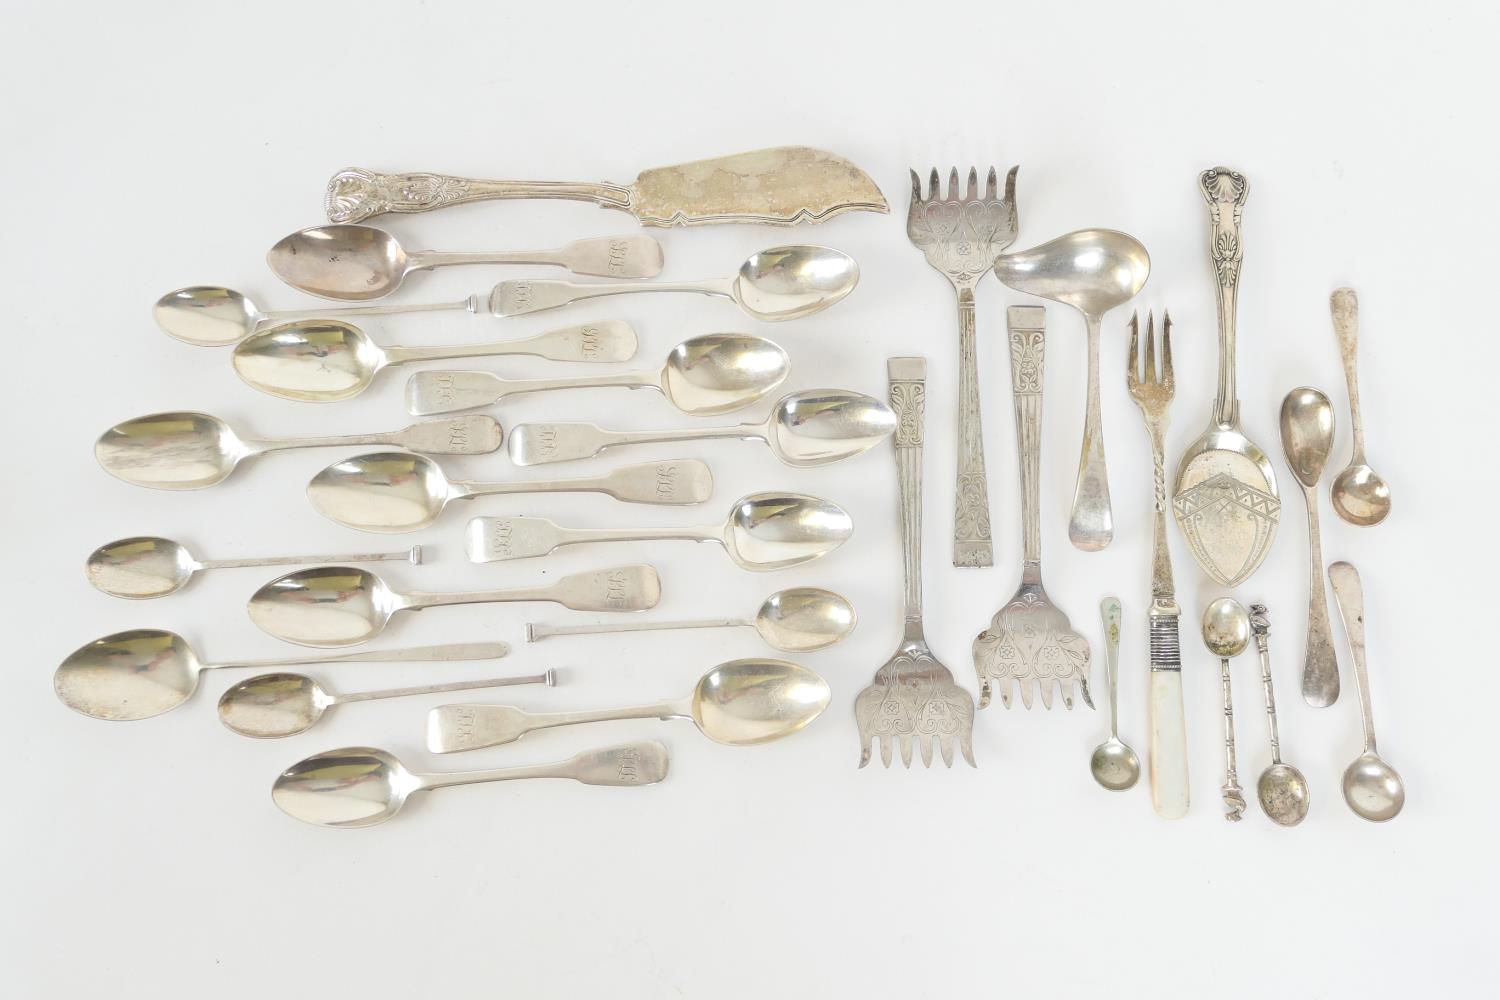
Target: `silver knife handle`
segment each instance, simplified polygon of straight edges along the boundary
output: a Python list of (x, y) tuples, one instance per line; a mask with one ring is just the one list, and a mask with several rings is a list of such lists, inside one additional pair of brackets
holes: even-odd
[(1237, 292), (1243, 253), (1241, 237), (1241, 215), (1248, 193), (1248, 181), (1238, 172), (1222, 166), (1205, 170), (1199, 177), (1200, 190), (1210, 210), (1211, 231), (1210, 250), (1216, 273), (1220, 343), (1219, 385), (1215, 403), (1214, 420), (1219, 425), (1235, 424), (1237, 417), (1235, 355)]
[(959, 449), (955, 496), (954, 567), (987, 567), (993, 565), (993, 548), (990, 529), (990, 507), (983, 449), (977, 362), (976, 314), (972, 289), (959, 289), (960, 344), (959, 361)]
[(590, 201), (607, 208), (628, 209), (631, 201), (630, 189), (606, 183), (495, 181), (422, 172), (391, 174), (378, 173), (361, 168), (348, 168), (337, 173), (329, 180), (325, 196), (325, 213), (331, 223), (356, 223), (386, 213), (416, 213), (479, 200), (534, 198)]

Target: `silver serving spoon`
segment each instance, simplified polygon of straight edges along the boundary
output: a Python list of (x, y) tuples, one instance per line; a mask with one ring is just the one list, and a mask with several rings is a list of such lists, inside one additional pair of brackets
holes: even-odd
[(796, 493), (765, 492), (750, 494), (735, 502), (725, 523), (692, 527), (660, 527), (621, 529), (565, 528), (547, 519), (530, 517), (477, 517), (468, 522), (467, 550), (470, 561), (481, 563), (545, 556), (560, 546), (598, 542), (677, 540), (720, 543), (736, 566), (749, 571), (770, 571), (793, 567), (817, 559), (839, 548), (853, 532), (852, 518), (841, 508), (827, 500)]
[(1259, 651), (1272, 760), (1259, 777), (1257, 784), (1257, 797), (1264, 812), (1276, 824), (1288, 827), (1298, 825), (1307, 815), (1310, 804), (1310, 790), (1306, 778), (1296, 767), (1282, 762), (1273, 682), (1268, 647), (1269, 625), (1266, 605), (1254, 604), (1250, 608), (1251, 628)]
[(386, 305), (351, 307), (320, 307), (296, 310), (261, 311), (255, 302), (238, 291), (220, 286), (190, 286), (170, 292), (160, 298), (153, 308), (154, 319), (162, 330), (179, 341), (197, 346), (230, 346), (267, 326), (297, 320), (452, 311), (462, 311), (477, 315), (481, 308), (481, 296), (472, 295), (461, 301), (430, 304)]
[(1229, 661), (1243, 652), (1250, 641), (1250, 618), (1243, 606), (1231, 598), (1220, 598), (1210, 603), (1203, 616), (1202, 631), (1205, 644), (1211, 653), (1220, 658), (1223, 695), (1226, 768), (1226, 780), (1221, 790), (1225, 808), (1225, 818), (1234, 823), (1242, 818), (1247, 805), (1238, 782), (1230, 666)]
[(1279, 423), (1284, 456), (1303, 493), (1307, 510), (1310, 564), (1309, 604), (1304, 661), (1301, 678), (1303, 698), (1312, 706), (1325, 707), (1336, 702), (1341, 688), (1332, 640), (1323, 574), (1317, 488), (1333, 445), (1335, 421), (1333, 407), (1327, 396), (1315, 388), (1301, 387), (1289, 392), (1282, 402)]
[(781, 398), (764, 422), (712, 428), (680, 428), (658, 431), (632, 432), (608, 430), (586, 423), (521, 424), (513, 428), (509, 441), (509, 455), (515, 464), (525, 466), (589, 458), (610, 447), (646, 443), (727, 438), (764, 441), (781, 462), (798, 468), (824, 465), (865, 452), (889, 437), (895, 428), (895, 416), (884, 402), (854, 391), (825, 389), (797, 391)]
[(688, 282), (583, 284), (549, 280), (514, 280), (497, 283), (491, 297), (491, 311), (500, 316), (525, 315), (600, 296), (644, 292), (690, 292), (730, 298), (750, 317), (769, 322), (799, 318), (827, 309), (846, 297), (858, 283), (859, 269), (853, 258), (839, 250), (820, 246), (796, 245), (770, 248), (750, 256), (733, 278)]
[(786, 737), (804, 728), (824, 711), (831, 697), (828, 683), (816, 673), (797, 664), (775, 659), (743, 659), (724, 663), (704, 674), (688, 697), (623, 709), (535, 714), (507, 706), (477, 705), (449, 705), (429, 710), (426, 746), (434, 753), (458, 752), (510, 743), (535, 730), (586, 723), (632, 719), (689, 719), (714, 742), (735, 746), (758, 745)]
[(369, 434), (283, 439), (240, 438), (224, 421), (207, 414), (186, 411), (151, 414), (118, 424), (103, 434), (95, 444), (95, 456), (105, 471), (129, 483), (157, 489), (182, 490), (206, 488), (225, 481), (243, 460), (268, 452), (302, 448), (361, 446), (390, 446), (430, 454), (483, 454), (498, 450), (503, 435), (499, 423), (487, 415), (471, 415), (421, 422), (398, 431)]
[(1336, 476), (1331, 489), (1331, 500), (1335, 510), (1346, 522), (1359, 526), (1370, 526), (1380, 523), (1390, 513), (1391, 497), (1389, 485), (1365, 462), (1363, 429), (1357, 378), (1358, 300), (1353, 288), (1341, 288), (1331, 295), (1331, 308), (1347, 382), (1353, 432), (1353, 449), (1349, 465)]
[(1117, 597), (1106, 597), (1101, 601), (1100, 609), (1105, 635), (1105, 657), (1110, 707), (1110, 738), (1093, 750), (1090, 761), (1090, 770), (1096, 781), (1107, 790), (1127, 790), (1136, 784), (1141, 773), (1140, 761), (1135, 751), (1118, 738), (1118, 658), (1122, 607)]
[(664, 505), (685, 505), (703, 502), (712, 494), (713, 480), (709, 467), (700, 460), (682, 459), (623, 466), (601, 475), (583, 478), (497, 482), (482, 482), (450, 479), (436, 462), (423, 456), (396, 451), (358, 456), (329, 466), (311, 480), (306, 491), (313, 506), (323, 515), (343, 525), (365, 531), (388, 533), (413, 531), (432, 525), (450, 502), (489, 495), (577, 492), (600, 492), (622, 502)]
[(322, 567), (294, 572), (266, 584), (251, 597), (248, 608), (250, 618), (267, 633), (289, 642), (316, 647), (331, 647), (361, 643), (379, 634), (395, 613), (441, 606), (504, 602), (555, 602), (576, 611), (640, 611), (656, 606), (660, 597), (660, 578), (650, 565), (630, 565), (562, 577), (546, 587), (451, 593), (395, 592), (376, 574), (352, 567)]
[(320, 318), (290, 323), (257, 333), (239, 343), (233, 351), (233, 366), (242, 380), (256, 389), (281, 398), (312, 402), (336, 401), (356, 396), (369, 386), (379, 372), (391, 366), (466, 358), (526, 355), (571, 362), (615, 362), (627, 360), (636, 352), (637, 340), (634, 329), (622, 321), (604, 321), (549, 331), (529, 338), (485, 344), (429, 347), (380, 346), (358, 327), (339, 320)]
[(533, 264), (562, 266), (577, 274), (633, 278), (653, 277), (661, 272), (662, 254), (659, 242), (648, 236), (610, 237), (577, 241), (553, 250), (488, 253), (407, 251), (390, 232), (371, 226), (333, 224), (301, 230), (278, 241), (267, 253), (266, 260), (272, 271), (287, 284), (314, 295), (332, 299), (359, 300), (377, 299), (396, 291), (411, 272), (452, 265), (483, 264)]
[(100, 547), (91, 554), (86, 563), (86, 576), (97, 589), (112, 596), (133, 599), (159, 598), (174, 593), (187, 584), (197, 571), (212, 569), (331, 563), (359, 563), (393, 561), (408, 561), (414, 565), (421, 563), (422, 551), (419, 545), (400, 552), (328, 556), (320, 555), (246, 559), (200, 561), (183, 545), (173, 540), (150, 536), (138, 536), (118, 540)]
[(753, 627), (768, 645), (783, 652), (803, 652), (820, 650), (834, 645), (853, 631), (857, 618), (855, 610), (847, 599), (833, 592), (817, 588), (797, 587), (776, 592), (765, 599), (752, 619), (731, 618), (678, 621), (655, 621), (624, 623), (601, 623), (586, 625), (555, 625), (528, 623), (526, 627), (527, 642), (534, 642), (557, 636), (704, 628)]
[(1401, 812), (1405, 798), (1404, 785), (1398, 772), (1378, 755), (1376, 745), (1370, 691), (1365, 659), (1364, 601), (1360, 577), (1354, 566), (1346, 562), (1336, 562), (1329, 567), (1328, 573), (1348, 639), (1359, 693), (1365, 742), (1363, 751), (1345, 771), (1341, 782), (1346, 804), (1360, 817), (1377, 822), (1390, 820)]
[(561, 778), (599, 786), (633, 786), (661, 782), (668, 772), (668, 749), (660, 742), (648, 741), (586, 751), (559, 763), (472, 771), (420, 774), (409, 771), (395, 756), (376, 748), (358, 747), (322, 752), (291, 766), (276, 779), (272, 791), (273, 802), (287, 815), (311, 824), (339, 828), (369, 827), (385, 821), (399, 812), (412, 793), (463, 784), (533, 778)]
[(784, 350), (770, 340), (746, 334), (727, 333), (696, 336), (673, 347), (661, 369), (550, 379), (506, 379), (486, 371), (431, 371), (414, 374), (408, 381), (406, 395), (408, 410), (414, 415), (439, 414), (489, 405), (513, 395), (561, 389), (611, 387), (658, 389), (680, 412), (696, 415), (714, 415), (741, 409), (757, 401), (782, 384), (790, 370), (790, 360)]
[(161, 714), (185, 702), (196, 691), (201, 671), (229, 667), (259, 668), (352, 662), (419, 662), (494, 659), (505, 656), (510, 649), (505, 643), (482, 643), (434, 645), (404, 649), (374, 650), (334, 655), (204, 663), (184, 638), (166, 630), (138, 629), (107, 635), (80, 648), (67, 657), (54, 673), (54, 688), (60, 700), (75, 711), (97, 719), (115, 721), (138, 720)]
[(1150, 270), (1150, 255), (1139, 241), (1125, 233), (1104, 229), (1089, 229), (1070, 233), (1029, 250), (1001, 255), (993, 266), (998, 279), (1015, 290), (1067, 304), (1083, 313), (1088, 339), (1088, 371), (1086, 413), (1081, 454), (1069, 524), (1069, 538), (1076, 548), (1096, 552), (1111, 544), (1113, 528), (1100, 406), (1099, 376), (1100, 330), (1103, 314), (1133, 298), (1146, 283)]
[(418, 695), (535, 684), (556, 685), (556, 672), (550, 669), (539, 675), (486, 679), (361, 692), (341, 695), (327, 691), (312, 678), (301, 674), (282, 672), (259, 675), (240, 682), (226, 690), (218, 701), (218, 714), (224, 725), (232, 731), (251, 738), (281, 738), (299, 734), (312, 728), (332, 706), (341, 704)]

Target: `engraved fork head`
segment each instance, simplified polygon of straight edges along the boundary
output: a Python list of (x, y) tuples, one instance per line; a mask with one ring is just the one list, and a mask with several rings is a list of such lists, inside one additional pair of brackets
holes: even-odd
[(971, 646), (981, 687), (980, 708), (988, 707), (996, 687), (1005, 708), (1012, 707), (1014, 690), (1018, 686), (1024, 708), (1032, 708), (1034, 691), (1039, 693), (1043, 707), (1050, 710), (1055, 690), (1060, 693), (1065, 709), (1073, 709), (1075, 683), (1087, 707), (1094, 708), (1089, 687), (1091, 652), (1087, 638), (1073, 629), (1066, 614), (1049, 600), (1039, 581), (1024, 580), (1013, 598), (993, 616), (990, 627), (978, 635)]
[(1018, 167), (1012, 167), (1006, 177), (1004, 196), (999, 196), (996, 170), (992, 167), (988, 172), (984, 194), (980, 196), (977, 169), (969, 170), (966, 192), (961, 189), (957, 167), (950, 170), (947, 197), (942, 196), (939, 173), (935, 167), (931, 172), (928, 193), (924, 199), (920, 178), (915, 171), (911, 171), (912, 193), (906, 232), (912, 243), (924, 252), (930, 265), (945, 274), (956, 288), (972, 288), (1016, 237), (1018, 226), (1015, 185)]
[(1130, 321), (1131, 338), (1128, 356), (1127, 383), (1129, 394), (1150, 420), (1165, 417), (1175, 392), (1170, 341), (1171, 322), (1169, 313), (1164, 313), (1160, 370), (1157, 366), (1154, 327), (1154, 314), (1148, 311), (1144, 368), (1139, 363), (1139, 334), (1138, 315), (1133, 313)]
[(951, 671), (935, 658), (923, 639), (904, 639), (894, 656), (878, 670), (872, 683), (856, 697), (855, 712), (861, 743), (860, 768), (871, 761), (873, 745), (879, 742), (882, 763), (889, 768), (897, 743), (904, 766), (911, 767), (914, 745), (918, 748), (924, 766), (931, 767), (935, 742), (945, 766), (953, 766), (955, 744), (968, 764), (976, 767), (972, 749), (972, 732), (975, 709), (971, 695), (955, 683)]

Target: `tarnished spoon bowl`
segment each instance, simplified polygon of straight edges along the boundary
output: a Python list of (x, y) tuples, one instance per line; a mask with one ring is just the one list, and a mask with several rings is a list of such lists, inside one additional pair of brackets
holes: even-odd
[(882, 442), (894, 432), (896, 424), (894, 412), (884, 402), (860, 393), (840, 390), (812, 390), (789, 394), (781, 399), (771, 416), (767, 443), (785, 464), (799, 467), (823, 465), (862, 453)]
[(1355, 464), (1344, 468), (1334, 480), (1331, 489), (1331, 502), (1335, 509), (1345, 521), (1358, 526), (1372, 526), (1384, 520), (1391, 510), (1391, 492), (1388, 484), (1367, 464)]
[(1257, 796), (1263, 811), (1276, 824), (1289, 827), (1297, 825), (1306, 817), (1310, 806), (1310, 789), (1305, 776), (1294, 766), (1283, 763), (1274, 763), (1266, 768), (1259, 777), (1257, 784)]
[(853, 530), (852, 519), (841, 507), (820, 498), (794, 493), (758, 493), (746, 497), (737, 503), (724, 528), (723, 541), (730, 557), (741, 568), (757, 571), (770, 571), (798, 565), (820, 557), (838, 548), (849, 538)]
[(855, 609), (847, 599), (838, 594), (818, 588), (790, 588), (771, 595), (760, 607), (752, 623), (767, 645), (785, 652), (802, 652), (820, 650), (836, 644), (853, 631), (857, 621)]
[(820, 246), (798, 245), (771, 248), (752, 255), (741, 267), (732, 285), (734, 300), (752, 317), (765, 321), (780, 321), (802, 317), (831, 307), (852, 292), (859, 280), (858, 264), (849, 255), (835, 249)]
[(153, 629), (137, 629), (108, 636), (87, 644), (69, 655), (55, 671), (54, 686), (59, 699), (71, 709), (94, 718), (111, 721), (133, 721), (157, 716), (184, 703), (196, 689), (203, 666), (190, 645), (175, 633)]
[(421, 787), (421, 781), (394, 756), (376, 748), (359, 747), (325, 752), (300, 761), (282, 773), (273, 784), (272, 797), (276, 805), (289, 815), (306, 822), (330, 827), (353, 828), (371, 826), (385, 821), (400, 811), (410, 794)]
[(121, 539), (98, 548), (89, 556), (85, 567), (87, 576), (96, 588), (112, 596), (134, 599), (156, 598), (172, 594), (186, 585), (200, 565), (186, 548), (176, 541), (159, 537), (141, 536)]
[(1126, 790), (1137, 784), (1141, 771), (1140, 761), (1136, 752), (1117, 737), (1112, 737), (1095, 748), (1090, 760), (1090, 770), (1096, 781), (1107, 790)]
[(285, 282), (304, 291), (327, 298), (362, 300), (381, 298), (398, 288), (411, 268), (407, 253), (393, 234), (374, 227), (355, 225), (325, 225), (302, 230), (282, 238), (267, 252), (267, 262), (273, 272)]
[(1405, 800), (1404, 786), (1400, 775), (1373, 750), (1365, 750), (1344, 772), (1342, 780), (1343, 793), (1349, 807), (1358, 815), (1370, 821), (1381, 822), (1392, 819), (1401, 812)]
[(790, 662), (771, 659), (743, 659), (722, 664), (704, 675), (695, 687), (691, 700), (692, 717), (702, 733), (720, 744), (744, 746), (766, 743), (785, 737), (805, 727), (826, 709), (832, 694), (827, 682), (817, 673)]
[(236, 343), (247, 335), (265, 318), (254, 302), (237, 291), (219, 286), (191, 286), (168, 293), (159, 299), (153, 309), (154, 319), (162, 330), (180, 341), (199, 346), (222, 346)]

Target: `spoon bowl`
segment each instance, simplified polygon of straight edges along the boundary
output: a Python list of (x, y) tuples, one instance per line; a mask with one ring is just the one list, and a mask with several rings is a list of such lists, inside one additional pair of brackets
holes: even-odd
[(222, 346), (236, 343), (253, 331), (266, 317), (250, 299), (235, 290), (217, 286), (191, 286), (171, 292), (161, 297), (153, 308), (153, 316), (159, 327), (175, 339), (198, 346)]
[(1070, 233), (1026, 251), (1003, 254), (995, 261), (994, 270), (1001, 282), (1016, 290), (1069, 305), (1097, 321), (1103, 314), (1133, 298), (1146, 283), (1150, 270), (1150, 258), (1145, 246), (1124, 232), (1104, 229), (1087, 229)]
[(735, 746), (750, 746), (777, 740), (803, 729), (826, 709), (831, 697), (829, 685), (819, 674), (795, 664), (775, 659), (741, 659), (720, 665), (702, 676), (691, 698), (692, 718), (704, 734), (717, 743)]
[(166, 412), (137, 418), (117, 425), (104, 433), (95, 444), (95, 454), (101, 465), (114, 476), (133, 484), (162, 489), (200, 489), (222, 483), (253, 450), (226, 424), (214, 416), (193, 412)]
[(742, 568), (758, 571), (770, 571), (792, 567), (818, 558), (842, 546), (853, 533), (852, 519), (842, 508), (826, 500), (801, 494), (762, 493), (749, 496), (737, 503), (724, 527), (723, 542), (732, 560)]
[(415, 531), (433, 524), (451, 500), (464, 494), (454, 486), (438, 464), (424, 456), (395, 452), (385, 452), (357, 456), (334, 464), (321, 471), (308, 483), (307, 492), (311, 504), (323, 515), (349, 527), (367, 531), (392, 532)]
[(1305, 776), (1294, 766), (1278, 762), (1267, 767), (1260, 776), (1257, 783), (1257, 796), (1263, 811), (1271, 820), (1279, 825), (1288, 827), (1297, 825), (1307, 816), (1310, 804), (1310, 790)]
[(740, 409), (760, 399), (780, 385), (790, 372), (790, 359), (784, 350), (768, 339), (744, 334), (710, 334), (689, 339), (673, 348), (661, 372), (659, 385), (667, 399), (682, 412), (697, 415), (714, 415)]
[(820, 650), (836, 644), (852, 632), (857, 622), (857, 615), (851, 603), (841, 595), (818, 588), (798, 587), (780, 591), (767, 598), (758, 609), (753, 625), (767, 645), (785, 652), (806, 652)]
[(767, 440), (772, 450), (782, 462), (795, 467), (819, 466), (863, 453), (888, 438), (895, 431), (896, 419), (893, 411), (881, 401), (857, 392), (837, 390), (809, 390), (789, 394), (780, 401), (770, 417)]
[(309, 676), (294, 673), (280, 672), (260, 675), (240, 682), (226, 690), (219, 700), (218, 709), (221, 720), (226, 727), (239, 734), (254, 738), (274, 738), (295, 735), (310, 729), (337, 700)]
[(1405, 796), (1403, 783), (1399, 774), (1373, 750), (1366, 750), (1357, 757), (1344, 772), (1342, 780), (1343, 794), (1351, 810), (1364, 819), (1380, 823), (1392, 819), (1403, 810)]
[(1222, 659), (1232, 659), (1243, 653), (1249, 643), (1251, 635), (1251, 621), (1248, 613), (1240, 603), (1229, 598), (1218, 598), (1210, 604), (1204, 615), (1202, 627), (1203, 639), (1210, 652)]
[(350, 567), (321, 567), (287, 574), (263, 586), (250, 598), (248, 610), (251, 619), (269, 633), (287, 641), (308, 645), (329, 646), (351, 644), (366, 641), (382, 631), (394, 613), (405, 606), (401, 596), (392, 590), (381, 577), (368, 571)]
[(315, 295), (327, 298), (365, 300), (383, 297), (398, 288), (412, 267), (409, 255), (391, 233), (375, 227), (355, 225), (327, 225), (310, 228), (288, 235), (276, 243), (267, 253), (267, 262), (272, 271), (286, 283)]
[(1359, 526), (1373, 526), (1383, 521), (1391, 510), (1391, 493), (1389, 485), (1368, 464), (1358, 463), (1344, 468), (1334, 480), (1331, 489), (1331, 502), (1339, 516), (1347, 522)]
[(1134, 786), (1139, 779), (1141, 771), (1140, 761), (1135, 751), (1116, 737), (1111, 737), (1094, 749), (1090, 762), (1090, 770), (1096, 781), (1104, 788), (1113, 791), (1126, 790)]
[(245, 382), (258, 389), (288, 399), (316, 402), (342, 400), (359, 394), (372, 383), (377, 373), (391, 363), (391, 357), (360, 328), (339, 320), (306, 320), (287, 324), (253, 334), (235, 346), (232, 357), (234, 369)]
[(754, 254), (744, 262), (732, 284), (732, 297), (748, 315), (759, 320), (771, 322), (800, 318), (829, 308), (852, 292), (859, 279), (858, 265), (848, 254), (828, 247), (804, 245), (771, 248)]
[(1279, 424), (1285, 458), (1295, 478), (1305, 489), (1315, 489), (1327, 463), (1333, 445), (1335, 424), (1333, 405), (1328, 397), (1316, 388), (1302, 387), (1288, 393), (1281, 406)]
[(108, 721), (134, 721), (160, 715), (185, 702), (195, 692), (203, 666), (192, 647), (180, 636), (163, 630), (137, 629), (100, 638), (71, 653), (54, 674), (54, 690), (63, 704), (84, 715)]
[(87, 576), (96, 588), (112, 596), (134, 599), (146, 599), (162, 597), (180, 590), (201, 566), (185, 547), (170, 539), (145, 536), (122, 539), (100, 547), (89, 556), (85, 567)]
[(375, 748), (357, 747), (317, 754), (295, 764), (280, 775), (273, 784), (272, 797), (276, 805), (294, 818), (318, 825), (346, 828), (373, 827), (400, 812), (410, 794), (422, 788), (421, 780), (391, 754)]

